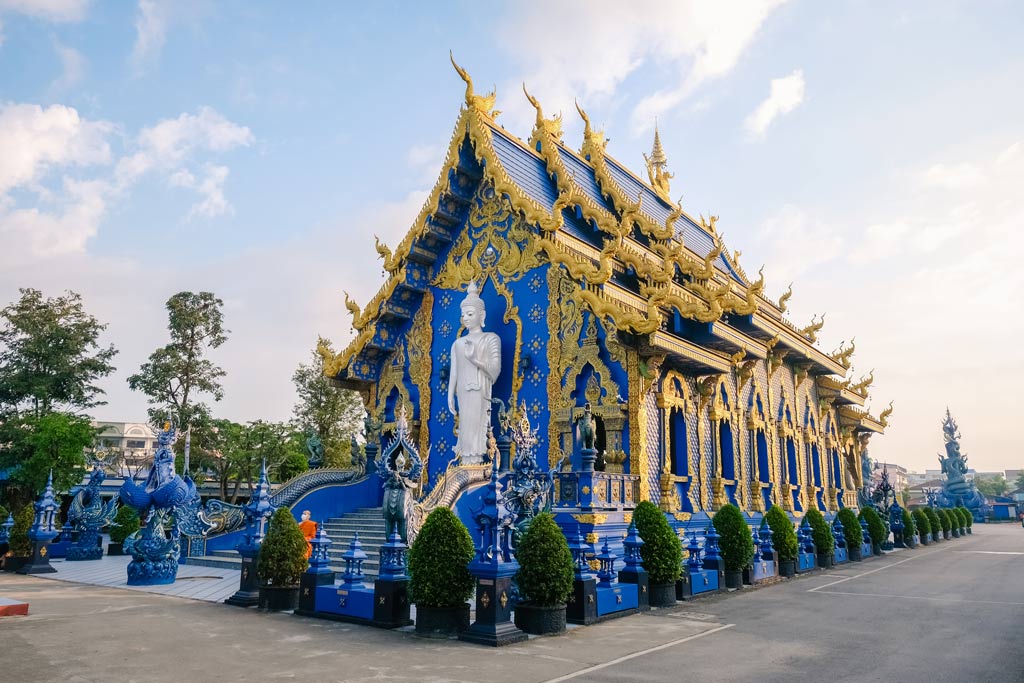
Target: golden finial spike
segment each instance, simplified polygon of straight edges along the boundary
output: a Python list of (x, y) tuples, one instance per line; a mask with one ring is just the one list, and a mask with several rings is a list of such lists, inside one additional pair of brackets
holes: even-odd
[(465, 98), (467, 107), (491, 118), (495, 118), (501, 113), (493, 110), (496, 100), (496, 90), (492, 90), (490, 94), (482, 96), (474, 94), (474, 90), (472, 80), (467, 71), (461, 67), (455, 62), (452, 51), (450, 49), (450, 60), (453, 66), (466, 85)]

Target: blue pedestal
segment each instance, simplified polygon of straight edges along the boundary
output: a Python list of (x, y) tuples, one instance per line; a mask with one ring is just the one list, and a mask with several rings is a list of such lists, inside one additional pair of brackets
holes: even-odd
[(346, 584), (341, 582), (331, 585), (317, 586), (316, 591), (315, 608), (316, 612), (339, 616), (353, 621), (369, 623), (373, 620), (374, 606), (374, 589), (361, 583)]
[(873, 547), (870, 541), (866, 543), (862, 543), (861, 550), (862, 558), (866, 559), (874, 555)]
[(636, 584), (616, 583), (609, 587), (597, 586), (597, 616), (601, 617), (618, 612), (629, 611), (636, 611), (638, 607), (638, 592)]
[(695, 597), (700, 594), (719, 591), (722, 584), (718, 570), (710, 569), (690, 570), (690, 586), (692, 595)]
[(777, 566), (774, 560), (761, 559), (763, 560), (753, 562), (750, 572), (753, 584), (778, 575)]
[(797, 571), (801, 572), (813, 571), (816, 567), (816, 558), (814, 553), (809, 553), (801, 552), (798, 554)]
[(50, 543), (48, 547), (48, 552), (50, 559), (58, 559), (66, 557), (69, 549), (73, 544), (70, 540), (63, 540)]
[(843, 547), (836, 547), (834, 553), (834, 563), (837, 564), (843, 563), (848, 561), (849, 559), (847, 548)]

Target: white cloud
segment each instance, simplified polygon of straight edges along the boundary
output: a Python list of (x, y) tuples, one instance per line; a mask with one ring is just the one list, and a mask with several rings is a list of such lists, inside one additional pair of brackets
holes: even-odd
[(83, 166), (108, 163), (112, 157), (107, 138), (114, 126), (106, 122), (83, 120), (74, 108), (57, 104), (44, 108), (34, 104), (0, 104), (0, 149), (5, 150), (0, 156), (0, 196), (17, 186), (33, 183), (50, 169), (68, 166)]
[[(111, 204), (123, 198), (145, 174), (156, 170), (167, 174), (169, 184), (195, 190), (200, 198), (188, 215), (212, 218), (233, 212), (223, 190), (229, 171), (226, 166), (204, 163), (200, 180), (189, 169), (198, 157), (249, 145), (254, 137), (249, 129), (229, 121), (212, 109), (202, 107), (197, 114), (184, 113), (176, 118), (164, 120), (139, 132), (132, 152), (115, 161), (109, 141), (116, 127), (109, 122), (84, 120), (74, 108), (61, 105), (8, 104), (0, 106), (0, 196), (0, 262), (7, 266), (14, 262), (83, 251), (88, 240), (96, 235)], [(88, 172), (92, 177), (75, 177)], [(14, 190), (23, 190), (19, 195), (10, 194)]]
[(233, 213), (234, 209), (225, 197), (223, 187), (230, 170), (225, 166), (208, 164), (205, 169), (206, 174), (202, 181), (197, 180), (193, 174), (185, 169), (180, 169), (170, 176), (169, 181), (172, 186), (188, 188), (198, 191), (202, 197), (202, 201), (192, 206), (189, 214), (189, 218), (196, 216), (210, 218)]
[(156, 57), (162, 49), (165, 42), (168, 20), (167, 6), (157, 0), (139, 0), (138, 8), (135, 21), (136, 37), (132, 53), (132, 60), (137, 72), (141, 72), (145, 64)]
[(803, 102), (805, 94), (805, 83), (802, 70), (798, 69), (787, 76), (771, 80), (770, 94), (747, 118), (744, 123), (746, 130), (756, 138), (763, 137), (767, 129), (778, 116), (790, 112)]
[(921, 180), (922, 186), (932, 188), (940, 188), (957, 190), (977, 187), (985, 182), (984, 174), (978, 167), (972, 164), (958, 164), (950, 165), (938, 163), (931, 166), (925, 171)]
[(75, 86), (82, 80), (85, 70), (85, 60), (82, 54), (75, 49), (67, 46), (54, 39), (54, 47), (62, 64), (62, 74), (51, 84), (51, 90), (55, 92), (65, 91)]
[(8, 11), (56, 22), (77, 22), (83, 20), (90, 0), (0, 0), (0, 13)]
[[(530, 91), (545, 105), (546, 113), (572, 113), (574, 96), (585, 106), (593, 106), (595, 100), (609, 99), (619, 85), (639, 68), (663, 68), (675, 72), (676, 85), (641, 100), (632, 113), (632, 127), (636, 135), (653, 128), (654, 118), (675, 106), (701, 85), (731, 71), (768, 16), (783, 0), (745, 0), (724, 4), (715, 0), (690, 0), (665, 3), (654, 0), (637, 0), (626, 4), (617, 0), (578, 0), (574, 2), (516, 4), (500, 25), (499, 40), (510, 55), (524, 62), (525, 80)], [(524, 97), (503, 98), (502, 105), (513, 125), (527, 124), (534, 116)], [(502, 92), (518, 91), (520, 83), (509, 83)]]
[(838, 229), (820, 217), (810, 215), (806, 209), (787, 204), (779, 212), (763, 221), (758, 232), (749, 256), (755, 262), (766, 263), (766, 272), (773, 281), (789, 282), (818, 265), (835, 259), (842, 251), (844, 240)]

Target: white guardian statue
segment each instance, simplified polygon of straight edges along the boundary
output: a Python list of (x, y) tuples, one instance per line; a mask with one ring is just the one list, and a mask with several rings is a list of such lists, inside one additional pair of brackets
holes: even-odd
[(467, 294), (461, 305), (461, 321), (466, 331), (465, 335), (456, 339), (451, 348), (451, 368), (448, 389), (448, 407), (452, 414), (458, 416), (458, 432), (455, 452), (463, 464), (480, 464), (487, 452), (487, 429), (490, 417), (492, 386), (499, 376), (501, 368), (500, 339), (496, 334), (482, 331), (486, 314), (484, 302), (479, 295), (479, 287), (474, 281), (468, 285)]

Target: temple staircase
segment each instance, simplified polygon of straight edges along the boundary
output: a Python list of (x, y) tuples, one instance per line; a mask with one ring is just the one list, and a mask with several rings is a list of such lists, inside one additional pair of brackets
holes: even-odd
[(379, 547), (384, 544), (386, 527), (383, 517), (382, 508), (362, 508), (341, 517), (331, 518), (324, 522), (324, 528), (332, 543), (328, 551), (330, 560), (330, 568), (339, 574), (345, 570), (342, 554), (347, 550), (357, 531), (362, 548), (368, 557), (363, 566), (367, 581), (371, 582), (377, 577), (379, 570)]

